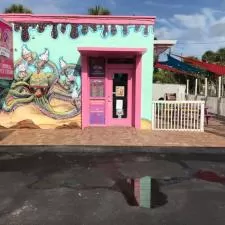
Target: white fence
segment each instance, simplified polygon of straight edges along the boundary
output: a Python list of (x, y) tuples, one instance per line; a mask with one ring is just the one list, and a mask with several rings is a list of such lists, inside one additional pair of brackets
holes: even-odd
[(199, 131), (203, 132), (204, 130), (204, 118), (205, 102), (203, 101), (153, 101), (152, 114), (152, 128), (155, 130), (166, 130), (177, 131), (175, 130), (182, 131)]

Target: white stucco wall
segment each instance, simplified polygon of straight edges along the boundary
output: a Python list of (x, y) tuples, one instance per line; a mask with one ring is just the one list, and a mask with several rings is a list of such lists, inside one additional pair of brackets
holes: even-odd
[(174, 84), (160, 84), (154, 83), (153, 86), (153, 101), (156, 101), (160, 99), (158, 98), (164, 98), (166, 93), (176, 93), (177, 99), (178, 100), (185, 100), (185, 95), (186, 85)]

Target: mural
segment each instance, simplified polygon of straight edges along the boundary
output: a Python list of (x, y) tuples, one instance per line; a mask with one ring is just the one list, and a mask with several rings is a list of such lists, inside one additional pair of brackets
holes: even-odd
[[(148, 47), (151, 51), (147, 51), (143, 57), (146, 62), (152, 57), (152, 52), (150, 44), (153, 39), (153, 29), (152, 25), (125, 25), (121, 24), (115, 25), (87, 24), (51, 23), (53, 22), (43, 23), (31, 23), (13, 22), (14, 70), (14, 78), (12, 81), (0, 80), (0, 116), (1, 120), (0, 125), (7, 127), (12, 127), (24, 120), (28, 119), (41, 128), (51, 129), (73, 124), (77, 124), (77, 128), (81, 126), (81, 77), (80, 54), (76, 49), (81, 46), (106, 47)], [(145, 79), (149, 79), (149, 74), (151, 74), (152, 67), (148, 62), (143, 68)], [(146, 108), (142, 116), (144, 118), (150, 118), (149, 113), (149, 105), (143, 104)], [(147, 94), (142, 92), (142, 96), (151, 96), (151, 92), (147, 87), (142, 90), (149, 90)]]
[[(22, 107), (28, 104), (34, 105), (40, 112), (46, 116), (56, 120), (72, 118), (80, 114), (81, 108), (81, 69), (80, 65), (68, 63), (61, 56), (58, 61), (59, 69), (57, 66), (50, 58), (50, 53), (47, 48), (40, 54), (29, 49), (27, 45), (23, 45), (21, 51), (21, 58), (15, 62), (14, 71), (14, 79), (11, 84), (10, 82), (5, 80), (0, 81), (0, 93), (1, 99), (0, 106), (2, 111), (9, 113), (15, 111), (18, 107)], [(51, 103), (54, 98), (70, 104), (72, 109), (68, 111), (63, 110), (59, 111), (55, 110)]]
[[(59, 60), (60, 70), (49, 58), (49, 53), (48, 48), (40, 55), (28, 49), (26, 45), (23, 45), (21, 58), (15, 64), (15, 79), (11, 86), (3, 104), (2, 109), (9, 112), (24, 104), (33, 103), (44, 114), (55, 119), (62, 119), (74, 117), (80, 113), (81, 105), (81, 89), (80, 66), (73, 64), (68, 64), (61, 57)], [(67, 112), (57, 112), (51, 107), (50, 102), (52, 98), (56, 98), (65, 101), (69, 102), (74, 105), (74, 109)]]

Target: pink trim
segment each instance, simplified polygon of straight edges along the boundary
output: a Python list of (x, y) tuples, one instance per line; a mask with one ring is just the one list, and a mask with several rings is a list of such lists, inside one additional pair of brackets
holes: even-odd
[(88, 81), (88, 71), (87, 60), (87, 56), (83, 55), (82, 55), (81, 59), (82, 61), (82, 65), (81, 63), (82, 69), (82, 73), (81, 71), (82, 77), (82, 84), (81, 82), (82, 88), (82, 109), (81, 113), (82, 123), (82, 129), (83, 129), (88, 126), (89, 112), (88, 107), (89, 109), (88, 100), (88, 91), (87, 87)]
[(8, 26), (12, 29), (12, 25), (4, 20), (0, 18), (0, 22), (1, 22)]
[(135, 106), (134, 111), (135, 109), (134, 118), (134, 124), (135, 128), (140, 128), (141, 126), (141, 87), (142, 69), (142, 55), (141, 57), (140, 55), (136, 57), (136, 65), (135, 82), (135, 89), (134, 87), (135, 93), (135, 98), (134, 100), (135, 104), (134, 104)]
[(132, 24), (149, 25), (153, 25), (155, 22), (156, 17), (152, 16), (101, 16), (79, 15), (54, 15), (49, 14), (45, 15), (39, 14), (0, 14), (0, 17), (8, 22), (23, 22), (28, 23), (41, 22), (62, 23), (73, 23), (78, 24), (82, 23), (93, 24), (125, 24), (127, 25)]
[[(105, 101), (105, 125), (90, 125), (93, 126), (106, 126), (115, 125), (132, 126), (138, 129), (141, 127), (141, 89), (142, 67), (142, 57), (140, 54), (136, 54), (136, 61), (135, 65), (110, 65), (106, 63), (105, 91), (105, 98), (101, 98), (101, 100)], [(107, 106), (113, 103), (108, 103), (108, 96), (111, 96), (112, 88), (112, 80), (110, 77), (112, 72), (116, 72), (118, 70), (119, 72), (124, 71), (128, 72), (131, 76), (132, 82), (130, 79), (129, 85), (130, 89), (129, 97), (131, 102), (128, 104), (131, 108), (128, 111), (128, 120), (123, 123), (117, 124), (112, 121), (112, 108)], [(102, 53), (100, 50), (104, 49), (106, 53), (111, 53), (109, 54), (103, 54), (106, 58), (106, 60), (109, 56), (113, 56), (110, 50), (116, 51), (112, 53), (116, 53), (117, 49), (113, 48), (80, 48), (81, 52), (82, 64), (82, 128), (89, 126), (89, 102), (91, 98), (89, 98), (89, 92), (90, 86), (89, 88), (88, 65), (88, 57), (91, 55), (89, 49), (98, 50), (101, 55)], [(139, 50), (135, 49), (125, 48), (123, 50), (130, 50), (126, 55), (127, 57), (132, 56), (131, 52), (142, 52), (143, 49)]]
[(107, 57), (105, 57), (106, 62), (105, 65), (105, 126), (109, 126), (109, 116), (107, 115), (110, 115), (108, 104), (108, 87), (109, 83), (108, 79), (109, 67), (108, 68), (109, 64), (107, 62)]
[(100, 52), (103, 53), (112, 53), (114, 52), (119, 53), (123, 52), (121, 53), (138, 53), (142, 54), (146, 52), (147, 49), (145, 48), (117, 48), (119, 47), (115, 48), (101, 47), (79, 47), (77, 48), (79, 52), (84, 53)]

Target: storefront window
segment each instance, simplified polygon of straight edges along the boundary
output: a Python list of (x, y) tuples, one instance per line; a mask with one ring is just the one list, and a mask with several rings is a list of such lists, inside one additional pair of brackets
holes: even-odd
[(104, 77), (105, 75), (105, 59), (101, 57), (91, 57), (89, 60), (89, 76), (92, 77)]
[(95, 78), (97, 79), (90, 79), (90, 97), (95, 98), (99, 97), (103, 97), (105, 96), (104, 83), (104, 79), (99, 79)]
[(112, 110), (113, 118), (127, 118), (127, 104), (128, 98), (127, 98), (128, 80), (128, 74), (124, 73), (115, 73), (113, 77), (113, 106)]

